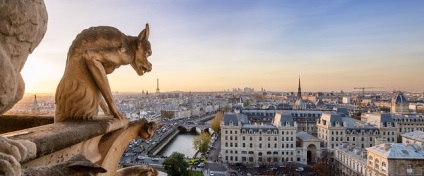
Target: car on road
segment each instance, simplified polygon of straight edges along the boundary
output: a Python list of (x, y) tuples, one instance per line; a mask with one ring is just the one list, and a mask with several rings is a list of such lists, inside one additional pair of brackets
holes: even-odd
[(210, 176), (214, 176), (214, 173), (210, 173)]
[(157, 158), (152, 158), (151, 160), (155, 162), (159, 161), (159, 159)]
[(304, 168), (303, 167), (299, 167), (295, 169), (296, 171), (300, 172), (304, 171)]
[(140, 155), (136, 157), (138, 158), (136, 159), (142, 160), (146, 159), (142, 156)]
[(196, 166), (200, 167), (204, 167), (205, 165), (205, 163), (201, 163)]

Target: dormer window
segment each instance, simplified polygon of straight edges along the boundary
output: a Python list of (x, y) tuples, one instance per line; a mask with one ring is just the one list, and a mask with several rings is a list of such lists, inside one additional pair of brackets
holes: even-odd
[(253, 131), (251, 130), (249, 130), (249, 134), (253, 134)]
[(229, 121), (230, 126), (233, 126), (233, 121)]

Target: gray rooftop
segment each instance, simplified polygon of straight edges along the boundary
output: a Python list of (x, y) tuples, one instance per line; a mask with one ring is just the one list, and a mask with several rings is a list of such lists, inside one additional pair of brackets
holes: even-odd
[(412, 139), (417, 141), (424, 142), (424, 132), (422, 131), (412, 131), (414, 132), (404, 133), (406, 134), (401, 134), (402, 137), (404, 137)]
[(389, 159), (417, 159), (424, 160), (424, 153), (422, 149), (421, 149), (416, 145), (408, 145), (401, 143), (385, 143), (383, 144), (382, 144), (367, 148), (365, 149), (369, 152), (372, 152)]
[(299, 131), (296, 135), (296, 137), (300, 139), (302, 141), (315, 140), (319, 140), (319, 139), (312, 135), (306, 132), (302, 131), (300, 133)]
[(243, 114), (228, 113), (226, 114), (225, 114), (223, 119), (224, 123), (224, 125), (229, 125), (231, 121), (232, 122), (234, 126), (238, 126), (238, 122), (244, 123), (248, 123), (247, 116)]

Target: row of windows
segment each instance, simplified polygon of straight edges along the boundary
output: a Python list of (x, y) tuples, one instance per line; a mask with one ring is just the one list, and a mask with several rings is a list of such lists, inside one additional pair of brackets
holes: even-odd
[[(234, 150), (224, 150), (224, 151), (227, 155), (228, 153), (232, 154), (235, 153), (233, 154), (238, 154), (238, 151), (236, 150), (232, 151)], [(293, 155), (293, 151), (282, 151), (281, 154), (284, 155), (289, 155), (290, 152), (290, 155)], [(254, 151), (241, 151), (241, 154), (254, 154)], [(273, 152), (269, 151), (265, 154), (270, 155), (278, 155), (278, 152), (276, 151)], [(264, 153), (260, 152), (259, 151), (258, 156), (262, 156), (263, 154)]]
[[(257, 133), (252, 130), (249, 130), (247, 131), (243, 129), (242, 132), (242, 134), (255, 134)], [(295, 133), (292, 131), (282, 131), (281, 134), (284, 135), (292, 135)], [(278, 131), (277, 130), (273, 130), (271, 133), (271, 130), (267, 130), (266, 133), (267, 134), (278, 134)], [(259, 133), (260, 134), (264, 133), (263, 132), (260, 128)]]
[[(339, 131), (331, 131), (331, 135), (343, 135), (343, 131), (340, 131), (340, 134)], [(354, 130), (352, 131), (348, 130), (347, 129), (346, 134), (359, 134), (359, 133)], [(367, 132), (369, 133), (367, 134), (379, 134), (378, 130), (371, 130)], [(324, 129), (320, 128), (319, 131), (320, 132), (322, 132), (328, 134), (328, 132)], [(390, 135), (390, 133), (391, 132), (387, 132), (387, 134), (384, 130), (382, 133), (382, 135)], [(360, 130), (362, 131), (360, 132), (363, 136), (365, 134), (364, 130)], [(391, 133), (393, 135), (395, 135), (395, 133), (393, 130)]]
[[(282, 143), (281, 148), (294, 148), (294, 144), (293, 143), (291, 144), (283, 144)], [(225, 142), (225, 147), (233, 147), (233, 143), (230, 142), (230, 143)], [(264, 147), (263, 146), (262, 143), (259, 143), (258, 146), (260, 148)], [(253, 148), (253, 144), (251, 143), (249, 143), (249, 148)], [(246, 147), (246, 143), (242, 143), (242, 147), (244, 148)], [(275, 148), (277, 148), (277, 143), (273, 143), (275, 144), (273, 145), (272, 146)], [(271, 145), (269, 142), (267, 145), (268, 148), (272, 148), (271, 147)], [(237, 143), (234, 143), (234, 147), (238, 147)]]
[[(266, 162), (264, 161), (271, 162), (279, 162), (277, 157), (268, 157), (266, 158), (258, 157), (258, 162)], [(225, 160), (230, 161), (236, 161), (237, 163), (239, 157), (237, 156), (225, 156)], [(244, 162), (254, 162), (254, 161), (253, 157), (241, 157), (241, 161)], [(281, 160), (283, 162), (293, 162), (294, 160), (294, 158), (292, 157), (282, 157)], [(298, 156), (297, 161), (300, 161), (300, 159)]]

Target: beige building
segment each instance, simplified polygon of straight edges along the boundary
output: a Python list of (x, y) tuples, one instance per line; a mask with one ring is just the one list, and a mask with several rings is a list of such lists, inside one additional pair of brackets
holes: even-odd
[(326, 112), (322, 114), (321, 119), (317, 122), (318, 132), (318, 138), (324, 141), (324, 146), (329, 149), (333, 149), (336, 147), (341, 146), (343, 142), (347, 142), (350, 145), (355, 146), (360, 148), (364, 148), (373, 146), (375, 138), (383, 138), (387, 142), (396, 142), (396, 138), (398, 135), (398, 127), (389, 114), (378, 114), (371, 116), (364, 120), (357, 120), (335, 112)]
[(364, 149), (359, 148), (355, 148), (346, 144), (335, 148), (334, 152), (334, 156), (336, 163), (336, 167), (338, 175), (347, 176), (357, 175), (366, 176), (422, 176), (424, 167), (424, 153), (423, 149), (415, 145), (400, 143), (385, 143)]
[[(297, 124), (297, 131), (304, 131), (316, 136), (317, 134), (317, 123), (316, 123), (321, 116), (322, 112), (323, 111), (303, 110), (284, 110), (284, 113), (287, 113), (291, 115), (293, 119)], [(279, 110), (256, 110), (244, 109), (240, 112), (248, 116), (249, 120), (253, 122), (258, 122), (271, 123), (271, 122), (274, 118), (276, 113), (281, 112), (283, 111)]]
[(407, 144), (415, 144), (421, 147), (424, 147), (424, 132), (422, 131), (416, 131), (407, 133), (401, 135), (402, 137), (402, 143)]
[(419, 131), (424, 131), (424, 115), (420, 114), (392, 114), (392, 117), (399, 127), (399, 134), (410, 133), (408, 132)]
[(320, 140), (313, 136), (306, 133), (297, 134), (297, 124), (293, 119), (291, 114), (287, 113), (276, 112), (274, 117), (271, 123), (250, 123), (246, 115), (244, 114), (225, 114), (225, 115), (221, 123), (221, 154), (223, 162), (234, 163), (276, 163), (297, 162), (305, 164), (308, 162), (315, 161), (319, 158), (321, 148), (320, 147)]

